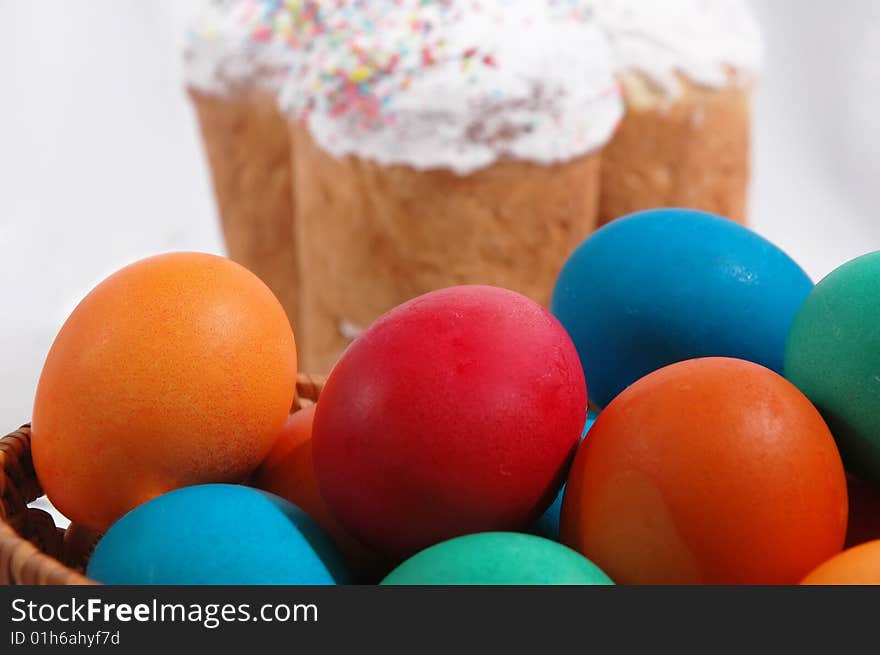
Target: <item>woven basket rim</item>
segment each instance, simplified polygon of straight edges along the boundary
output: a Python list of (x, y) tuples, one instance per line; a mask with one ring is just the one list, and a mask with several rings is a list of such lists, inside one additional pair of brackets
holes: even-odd
[[(30, 425), (26, 424), (0, 439), (0, 585), (22, 584), (33, 585), (93, 585), (98, 583), (86, 577), (79, 569), (83, 569), (91, 550), (99, 538), (98, 534), (72, 525), (66, 530), (56, 527), (49, 513), (27, 506), (44, 494), (32, 465), (30, 443)], [(292, 412), (317, 400), (326, 380), (325, 376), (299, 374), (297, 378), (296, 397)]]

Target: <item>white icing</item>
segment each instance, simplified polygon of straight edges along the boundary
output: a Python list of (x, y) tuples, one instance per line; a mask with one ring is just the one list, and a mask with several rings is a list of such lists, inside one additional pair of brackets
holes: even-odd
[[(184, 55), (184, 73), (187, 85), (200, 91), (217, 94), (229, 93), (242, 86), (277, 92), (283, 84), (299, 51), (289, 41), (294, 13), (282, 3), (259, 0), (212, 0), (194, 22), (188, 34)], [(266, 29), (272, 35), (264, 40), (255, 40), (254, 35), (257, 28)]]
[(679, 89), (679, 75), (711, 88), (753, 79), (761, 65), (762, 49), (758, 26), (744, 0), (326, 0), (215, 0), (191, 29), (185, 68), (189, 87), (221, 94), (245, 85), (280, 93), (283, 107), (304, 120), (317, 144), (335, 156), (357, 155), (386, 165), (401, 164), (421, 169), (446, 168), (465, 175), (505, 158), (547, 164), (569, 161), (599, 148), (610, 139), (624, 111), (613, 71), (639, 71), (673, 96)]
[[(354, 155), (388, 165), (399, 164), (421, 169), (448, 168), (463, 176), (505, 158), (548, 164), (568, 161), (596, 150), (610, 139), (624, 111), (607, 41), (579, 0), (433, 0), (373, 1), (343, 10), (326, 35), (314, 41), (297, 74), (291, 77), (283, 95), (283, 104), (296, 115), (302, 115), (316, 143), (335, 156)], [(364, 63), (367, 77), (361, 88), (350, 81)], [(425, 64), (424, 51), (429, 50), (431, 63)], [(466, 62), (461, 54), (476, 51)]]
[(667, 92), (675, 94), (680, 88), (678, 73), (695, 83), (711, 87), (724, 87), (733, 81), (749, 81), (756, 76), (761, 66), (763, 50), (759, 27), (745, 0), (592, 0), (597, 21), (606, 32), (613, 50), (618, 70), (641, 72)]

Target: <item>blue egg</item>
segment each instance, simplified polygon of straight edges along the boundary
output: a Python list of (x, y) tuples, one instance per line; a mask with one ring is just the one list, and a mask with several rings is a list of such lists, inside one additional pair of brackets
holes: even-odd
[(88, 565), (87, 574), (93, 579), (106, 584), (131, 585), (331, 585), (349, 581), (334, 545), (311, 518), (297, 507), (274, 495), (244, 486), (221, 484), (209, 484), (178, 489), (155, 498), (129, 512), (112, 526), (97, 545)]
[(778, 372), (782, 371), (786, 337), (794, 315), (814, 285), (805, 272), (782, 250), (748, 229), (720, 217), (692, 210), (664, 209), (637, 213), (610, 223), (589, 236), (570, 257), (557, 278), (550, 308), (572, 337), (581, 358), (592, 402), (603, 407), (632, 382), (657, 369), (677, 361), (706, 356), (727, 356), (753, 361)]
[[(559, 541), (559, 536), (562, 502), (566, 485), (563, 484), (554, 501), (541, 517), (534, 522), (529, 532), (552, 540)], [(582, 442), (598, 417), (594, 411), (590, 410), (587, 417), (587, 421), (581, 436)]]

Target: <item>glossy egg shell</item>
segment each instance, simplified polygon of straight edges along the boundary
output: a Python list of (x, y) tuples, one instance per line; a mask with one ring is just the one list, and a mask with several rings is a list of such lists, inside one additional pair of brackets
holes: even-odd
[(586, 386), (575, 349), (562, 327), (546, 310), (518, 293), (493, 287), (467, 286), (434, 291), (404, 304), (380, 318), (348, 348), (328, 378), (317, 407), (314, 429), (314, 458), (320, 489), (332, 512), (357, 539), (391, 558), (402, 559), (435, 543), (466, 533), (523, 529), (547, 508), (562, 484), (564, 472), (586, 421)]
[(382, 585), (609, 585), (614, 583), (598, 567), (578, 553), (560, 544), (537, 536), (518, 533), (483, 533), (459, 537), (433, 546), (415, 555), (400, 565), (382, 581)]
[(880, 484), (880, 326), (880, 251), (847, 262), (819, 282), (798, 311), (790, 330), (785, 357), (785, 375), (805, 393), (823, 414), (837, 441), (848, 469), (867, 480)]
[(845, 473), (831, 434), (818, 412), (794, 386), (777, 374), (754, 363), (728, 358), (705, 358), (677, 363), (656, 371), (630, 386), (603, 410), (577, 454), (570, 473), (563, 502), (561, 540), (585, 555), (621, 584), (795, 584), (813, 568), (842, 549), (848, 519)]
[(122, 585), (327, 585), (347, 582), (348, 575), (333, 544), (313, 520), (300, 509), (274, 495), (239, 485), (212, 484), (182, 488), (160, 496), (132, 510), (111, 527), (98, 544), (88, 564), (87, 574), (101, 583)]
[(652, 371), (677, 361), (711, 355), (747, 359), (781, 372), (785, 341), (793, 316), (813, 285), (802, 269), (780, 249), (748, 229), (723, 218), (693, 210), (665, 209), (638, 213), (610, 223), (587, 238), (565, 263), (554, 288), (551, 309), (570, 333), (580, 354), (593, 402), (602, 408), (632, 382)]
[(294, 336), (284, 310), (268, 288), (250, 271), (224, 258), (200, 253), (173, 253), (141, 260), (109, 276), (84, 298), (63, 325), (48, 354), (38, 383), (32, 421), (33, 462), (44, 491), (59, 510), (74, 522), (101, 531), (131, 508), (173, 488), (201, 483), (242, 481), (264, 458), (287, 417), (295, 392), (297, 365)]

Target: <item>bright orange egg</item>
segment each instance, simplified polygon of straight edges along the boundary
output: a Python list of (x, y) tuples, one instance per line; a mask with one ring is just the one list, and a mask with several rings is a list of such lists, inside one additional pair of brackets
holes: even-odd
[(315, 478), (312, 456), (312, 428), (315, 410), (315, 406), (311, 405), (290, 415), (275, 442), (274, 446), (267, 457), (255, 472), (252, 481), (254, 486), (282, 497), (294, 504), (307, 513), (327, 530), (338, 525), (320, 495)]
[(676, 363), (650, 374), (626, 389), (603, 410), (575, 458), (563, 499), (561, 539), (588, 557), (616, 582), (626, 584), (794, 584), (819, 563), (838, 553), (843, 545), (847, 519), (847, 494), (843, 466), (831, 434), (817, 410), (791, 383), (763, 366), (737, 359), (707, 358)]
[(851, 548), (839, 554), (820, 565), (803, 579), (802, 584), (807, 585), (880, 585), (880, 540), (874, 540)]
[(385, 563), (363, 546), (342, 527), (330, 511), (320, 493), (315, 472), (312, 451), (312, 430), (316, 406), (312, 405), (290, 415), (267, 458), (256, 471), (251, 481), (254, 486), (277, 495), (298, 506), (318, 522), (334, 540), (350, 568), (356, 575), (367, 578), (384, 573)]
[(250, 271), (224, 258), (201, 253), (173, 253), (141, 260), (108, 277), (87, 295), (68, 318), (51, 347), (38, 384), (32, 422), (33, 461), (40, 481), (51, 501), (74, 522), (101, 531), (128, 510), (170, 489), (202, 483), (242, 481), (266, 456), (287, 417), (295, 392), (297, 362), (294, 337), (284, 310), (268, 288)]

